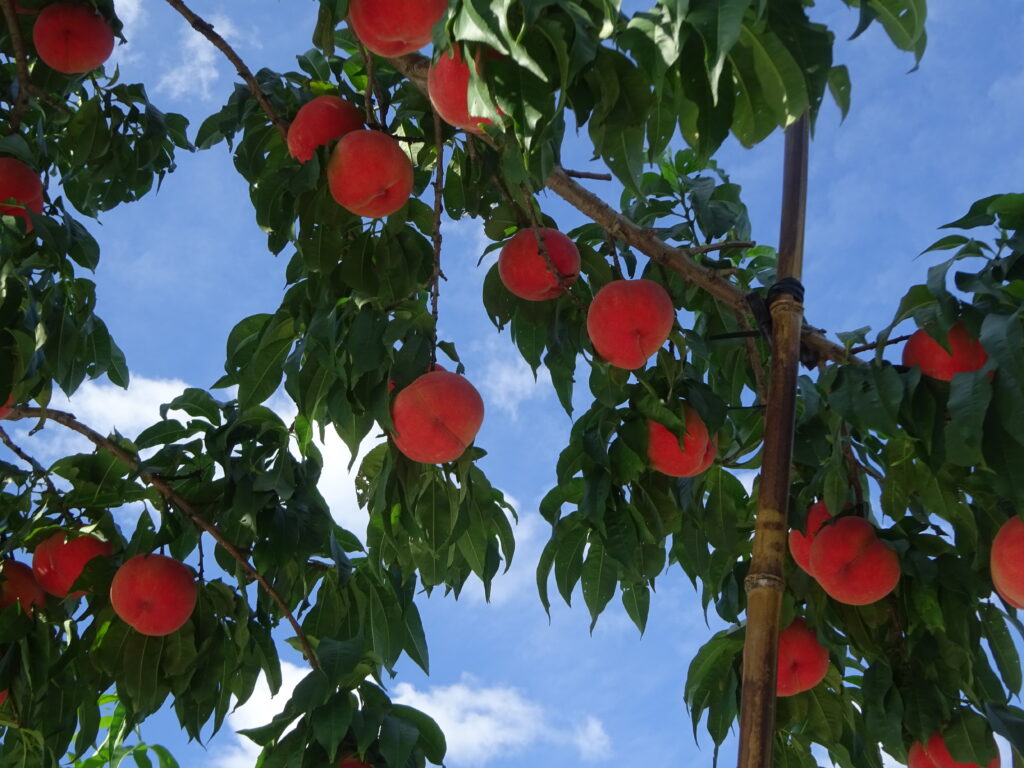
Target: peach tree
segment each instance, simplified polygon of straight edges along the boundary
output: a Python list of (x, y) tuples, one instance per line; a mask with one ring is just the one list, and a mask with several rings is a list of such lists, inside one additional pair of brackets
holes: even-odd
[[(470, 579), (489, 587), (515, 553), (514, 511), (477, 465), (486, 448), (473, 441), (484, 410), (455, 342), (437, 335), (445, 219), (478, 218), (501, 257), (485, 279), (482, 301), (495, 326), (535, 372), (544, 368), (573, 426), (540, 509), (551, 530), (536, 570), (541, 603), (550, 607), (550, 579), (567, 602), (579, 585), (592, 625), (614, 598), (643, 631), (656, 578), (680, 567), (729, 628), (710, 637), (691, 664), (684, 697), (718, 746), (741, 717), (741, 767), (813, 766), (816, 743), (841, 767), (881, 768), (884, 753), (913, 766), (996, 763), (994, 733), (1024, 752), (1020, 659), (1011, 632), (1024, 633), (1015, 611), (1024, 603), (1024, 482), (1015, 474), (1024, 463), (1024, 195), (1000, 194), (976, 202), (929, 251), (945, 255), (905, 292), (890, 326), (868, 339), (862, 329), (831, 339), (802, 319), (801, 257), (808, 129), (829, 93), (844, 113), (851, 107), (848, 70), (832, 58), (836, 31), (811, 21), (801, 0), (658, 0), (631, 14), (613, 0), (321, 0), (311, 46), (288, 72), (251, 69), (211, 25), (180, 0), (166, 2), (233, 63), (241, 79), (223, 107), (197, 127), (151, 103), (144, 85), (121, 82), (105, 60), (121, 27), (113, 0), (3, 0), (0, 166), (0, 399), (6, 420), (30, 420), (35, 438), (72, 429), (95, 447), (43, 466), (4, 429), (0, 602), (0, 766), (103, 765), (149, 753), (123, 744), (128, 731), (168, 702), (189, 738), (219, 727), (263, 675), (275, 691), (282, 682), (275, 632), (302, 654), (310, 669), (276, 718), (245, 734), (263, 748), (260, 766), (420, 766), (443, 763), (445, 737), (428, 715), (389, 700), (387, 684), (402, 654), (427, 670), (430, 662), (415, 594), (440, 589), (457, 597)], [(128, 386), (129, 365), (101, 318), (91, 274), (101, 255), (85, 221), (172, 183), (178, 152), (228, 152), (246, 183), (269, 253), (287, 258), (287, 286), (278, 305), (239, 320), (226, 341), (225, 375), (208, 390), (189, 388), (161, 408), (161, 420), (136, 435), (101, 434), (50, 403), (55, 390), (70, 395), (89, 377)], [(779, 130), (788, 131), (783, 226), (778, 250), (752, 242), (746, 205), (714, 155), (730, 133), (750, 148)], [(186, 568), (183, 623), (147, 621), (110, 591), (125, 566), (155, 553)], [(316, 487), (325, 467), (317, 438), (334, 430), (361, 460), (356, 491), (369, 519), (365, 532), (342, 529)], [(925, 50), (925, 0), (843, 0), (860, 11), (855, 35), (879, 23), (895, 45), (920, 59)], [(598, 174), (562, 167), (566, 133), (575, 130), (604, 167)], [(546, 187), (589, 222), (564, 233), (537, 201)], [(895, 365), (893, 330), (909, 319), (919, 328)], [(119, 509), (140, 501), (159, 513), (125, 528)], [(288, 421), (266, 404), (282, 387), (297, 411)], [(622, 190), (614, 206), (587, 188), (614, 180)], [(70, 571), (51, 554), (85, 539)], [(761, 468), (751, 495), (736, 472)]]

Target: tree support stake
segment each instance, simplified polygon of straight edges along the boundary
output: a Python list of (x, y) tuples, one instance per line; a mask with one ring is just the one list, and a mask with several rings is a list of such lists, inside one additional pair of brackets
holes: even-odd
[(803, 310), (800, 279), (802, 274), (808, 171), (809, 119), (806, 114), (787, 130), (777, 280), (770, 303), (772, 362), (765, 414), (765, 437), (752, 560), (745, 584), (747, 595), (747, 625), (743, 656), (740, 726), (739, 768), (771, 768), (773, 761), (777, 652), (781, 601), (784, 590), (783, 570), (787, 529), (787, 517), (795, 423), (796, 396)]

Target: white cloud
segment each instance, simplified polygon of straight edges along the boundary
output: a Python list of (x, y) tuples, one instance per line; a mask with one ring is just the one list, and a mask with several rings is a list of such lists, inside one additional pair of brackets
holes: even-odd
[(452, 765), (482, 765), (498, 758), (506, 758), (538, 743), (560, 744), (575, 747), (582, 759), (591, 760), (606, 758), (612, 753), (610, 740), (600, 720), (588, 715), (582, 723), (571, 723), (560, 726), (552, 725), (552, 720), (557, 720), (540, 705), (530, 700), (515, 688), (498, 686), (488, 687), (481, 685), (471, 676), (464, 675), (460, 682), (449, 686), (438, 686), (422, 692), (406, 682), (395, 686), (393, 699), (399, 703), (419, 708), (433, 717), (446, 735), (448, 746), (446, 762)]
[[(215, 49), (207, 39), (190, 27), (186, 27), (181, 33), (182, 60), (171, 68), (158, 83), (157, 90), (166, 93), (175, 98), (186, 98), (208, 100), (212, 97), (212, 86), (220, 77), (223, 58), (219, 51)], [(240, 33), (230, 18), (221, 14), (213, 14), (208, 19), (219, 34), (232, 45), (236, 44)]]
[(141, 58), (135, 43), (140, 30), (146, 25), (147, 15), (142, 5), (142, 0), (117, 0), (116, 13), (122, 24), (122, 34), (128, 42), (116, 46), (110, 64), (124, 65), (125, 63), (137, 61)]
[[(307, 669), (283, 661), (281, 665), (282, 685), (277, 695), (272, 698), (265, 677), (261, 676), (249, 701), (228, 715), (228, 724), (235, 730), (249, 729), (267, 724), (279, 713), (290, 696), (295, 687), (307, 673)], [(261, 751), (258, 746), (247, 738), (236, 734), (234, 743), (225, 750), (218, 749), (217, 754), (212, 763), (210, 768), (253, 768)]]
[[(514, 419), (518, 417), (519, 408), (525, 401), (545, 397), (550, 390), (550, 378), (545, 368), (540, 369), (536, 379), (530, 367), (519, 355), (518, 351), (509, 347), (504, 353), (497, 352), (487, 361), (480, 382), (488, 404), (496, 407)], [(499, 339), (507, 343), (509, 339)]]

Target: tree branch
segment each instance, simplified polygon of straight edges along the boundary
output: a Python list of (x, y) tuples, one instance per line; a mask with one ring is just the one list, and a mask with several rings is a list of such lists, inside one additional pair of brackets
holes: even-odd
[(60, 493), (53, 483), (49, 473), (39, 462), (14, 443), (5, 430), (0, 427), (0, 441), (18, 457), (31, 466), (34, 474), (39, 476), (43, 481), (49, 494), (55, 501), (61, 515), (69, 525), (76, 526), (80, 524), (69, 513)]
[[(288, 122), (278, 115), (259, 85), (251, 71), (240, 57), (221, 35), (217, 33), (212, 25), (186, 6), (183, 0), (166, 0), (166, 2), (183, 16), (197, 32), (206, 38), (219, 50), (224, 54), (235, 67), (239, 75), (245, 82), (265, 113), (281, 134), (283, 138), (287, 137)], [(11, 0), (0, 0), (6, 3)]]
[(441, 265), (442, 235), (441, 229), (443, 206), (444, 154), (441, 119), (435, 111), (433, 119), (436, 153), (436, 175), (433, 183), (434, 189), (433, 222), (432, 242), (433, 250), (433, 268), (430, 287), (430, 298), (431, 312), (434, 322), (433, 335), (431, 341), (432, 364), (436, 366), (437, 358), (437, 339), (439, 320), (439, 311), (438, 307), (440, 292), (440, 281), (444, 276)]
[(4, 16), (11, 39), (16, 65), (18, 81), (18, 92), (9, 123), (11, 133), (17, 132), (25, 109), (31, 84), (24, 44), (16, 12), (14, 8), (14, 0), (0, 0), (0, 7)]
[(598, 173), (583, 171), (564, 169), (567, 175), (573, 178), (586, 179), (604, 181), (612, 181), (613, 179), (610, 173)]
[(82, 435), (99, 448), (106, 451), (138, 473), (141, 480), (154, 488), (165, 499), (176, 507), (202, 531), (208, 533), (242, 568), (249, 577), (256, 581), (276, 604), (295, 632), (312, 669), (319, 669), (319, 662), (306, 636), (294, 615), (281, 596), (259, 571), (251, 564), (243, 553), (212, 523), (204, 518), (189, 501), (176, 492), (165, 480), (154, 474), (139, 472), (140, 464), (138, 458), (114, 442), (76, 419), (74, 415), (66, 412), (41, 408), (14, 407), (7, 418), (13, 420), (37, 418), (56, 422)]
[(850, 349), (850, 354), (854, 355), (873, 350), (880, 346), (885, 347), (892, 344), (909, 340), (913, 334), (910, 334), (887, 339), (883, 342), (878, 341), (854, 347)]

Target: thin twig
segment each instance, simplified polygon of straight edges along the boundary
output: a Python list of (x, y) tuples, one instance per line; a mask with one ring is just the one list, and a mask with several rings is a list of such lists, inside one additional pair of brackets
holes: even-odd
[[(705, 254), (710, 252), (736, 248), (739, 249), (745, 249), (754, 247), (758, 244), (753, 241), (724, 241), (717, 243), (713, 243), (701, 246), (689, 247), (682, 249), (691, 255), (696, 255)], [(718, 270), (720, 274), (726, 270)]]
[(614, 237), (610, 234), (607, 234), (607, 241), (613, 260), (614, 268), (618, 277), (622, 279), (625, 275), (623, 271)]
[(873, 350), (880, 346), (884, 347), (893, 344), (909, 340), (912, 336), (912, 334), (905, 335), (888, 339), (883, 342), (878, 341), (854, 347), (850, 349), (850, 354), (854, 355)]
[(15, 444), (6, 431), (0, 428), (0, 441), (17, 456), (32, 467), (34, 474), (40, 477), (46, 486), (48, 493), (54, 500), (61, 515), (70, 526), (80, 525), (69, 512), (60, 493), (52, 481), (49, 473), (37, 460)]
[[(759, 349), (756, 340), (753, 336), (749, 335), (744, 337), (744, 339), (750, 364), (754, 374), (756, 391), (759, 403), (766, 403), (766, 393), (765, 382), (766, 376)], [(738, 327), (744, 332), (749, 333), (753, 330), (745, 313), (735, 312)]]
[(565, 169), (566, 174), (572, 178), (598, 180), (603, 181), (612, 181), (613, 178), (611, 174), (607, 173), (598, 173)]
[(537, 244), (539, 252), (545, 261), (548, 271), (555, 276), (558, 284), (562, 290), (582, 306), (582, 301), (569, 290), (572, 282), (569, 278), (575, 276), (562, 273), (556, 266), (551, 258), (550, 253), (544, 241), (540, 231), (541, 227), (534, 212), (529, 191), (524, 184), (521, 189), (523, 194), (524, 208), (529, 220), (531, 229)]
[(138, 458), (111, 440), (79, 421), (73, 414), (61, 411), (40, 408), (14, 407), (7, 418), (13, 420), (37, 418), (56, 422), (82, 435), (99, 448), (103, 449), (138, 473), (141, 480), (154, 488), (162, 497), (182, 511), (199, 529), (209, 534), (242, 568), (249, 577), (256, 581), (276, 604), (295, 632), (312, 669), (319, 669), (319, 662), (306, 636), (294, 615), (277, 591), (234, 544), (212, 523), (204, 518), (189, 501), (180, 495), (159, 476), (139, 471), (140, 465)]
[(433, 229), (432, 236), (434, 262), (431, 280), (431, 289), (430, 293), (431, 313), (434, 320), (434, 330), (431, 342), (431, 361), (435, 366), (437, 361), (437, 338), (439, 318), (439, 312), (438, 308), (440, 289), (440, 280), (444, 277), (441, 267), (441, 256), (442, 240), (441, 223), (443, 206), (444, 150), (443, 131), (440, 117), (436, 111), (433, 114), (435, 138), (436, 160), (436, 173), (434, 183)]
[[(165, 0), (168, 4), (181, 14), (197, 32), (206, 38), (219, 50), (224, 54), (235, 67), (238, 74), (245, 82), (267, 116), (283, 137), (287, 136), (288, 123), (276, 111), (259, 85), (251, 71), (240, 57), (221, 35), (217, 33), (212, 25), (193, 11), (181, 0)], [(6, 3), (10, 0), (1, 0)]]
[(372, 127), (377, 126), (377, 120), (374, 114), (373, 99), (373, 87), (372, 56), (361, 41), (356, 37), (356, 42), (364, 61), (367, 74), (367, 85), (363, 91), (364, 110), (367, 124)]
[(9, 125), (10, 133), (16, 133), (20, 126), (22, 117), (25, 109), (31, 84), (24, 44), (16, 12), (14, 8), (14, 0), (0, 0), (0, 4), (10, 35), (15, 58), (18, 82), (18, 92), (15, 104), (10, 117)]

